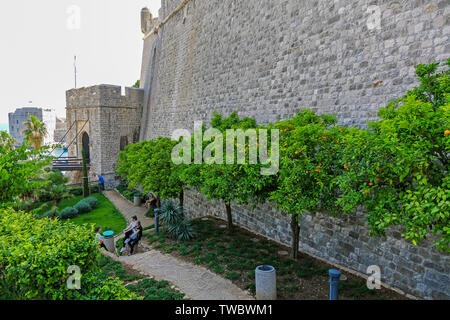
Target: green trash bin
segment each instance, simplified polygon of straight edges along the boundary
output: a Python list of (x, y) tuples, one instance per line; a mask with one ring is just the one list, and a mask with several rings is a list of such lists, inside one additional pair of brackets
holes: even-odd
[(104, 239), (103, 243), (104, 243), (108, 251), (113, 253), (115, 250), (114, 236), (114, 232), (112, 231), (105, 231), (103, 234)]

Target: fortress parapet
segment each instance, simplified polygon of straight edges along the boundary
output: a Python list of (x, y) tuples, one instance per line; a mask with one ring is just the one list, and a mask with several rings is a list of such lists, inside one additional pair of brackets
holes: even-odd
[(144, 99), (144, 90), (135, 88), (125, 87), (125, 95), (122, 95), (122, 91), (120, 86), (110, 85), (97, 85), (94, 86), (70, 90), (66, 92), (66, 96), (67, 108), (96, 107), (108, 107), (131, 108), (137, 108), (142, 107)]

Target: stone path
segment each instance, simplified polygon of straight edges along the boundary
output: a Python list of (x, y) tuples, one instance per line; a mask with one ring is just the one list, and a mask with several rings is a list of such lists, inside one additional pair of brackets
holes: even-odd
[(131, 202), (124, 198), (121, 194), (114, 190), (104, 191), (103, 193), (115, 206), (122, 214), (124, 216), (128, 223), (131, 221), (131, 217), (136, 216), (141, 223), (144, 228), (154, 224), (154, 219), (152, 218), (146, 217), (147, 209), (143, 206), (139, 207), (135, 207)]
[(118, 257), (109, 253), (105, 253), (115, 260), (127, 265), (140, 273), (154, 278), (159, 281), (166, 280), (179, 288), (181, 292), (185, 293), (188, 298), (195, 300), (253, 300), (253, 297), (239, 288), (230, 281), (215, 274), (203, 267), (191, 264), (169, 255), (162, 254), (161, 252), (152, 249), (151, 251), (131, 256)]
[[(123, 256), (119, 257), (113, 254), (107, 252), (103, 252), (113, 259), (124, 264), (146, 276), (152, 277), (159, 281), (166, 280), (179, 288), (189, 298), (195, 300), (254, 300), (252, 296), (235, 285), (229, 280), (225, 279), (203, 267), (191, 264), (167, 254), (163, 254), (156, 250), (151, 250), (146, 252), (137, 254), (130, 256)], [(144, 207), (136, 207), (130, 202), (124, 198), (116, 191), (105, 191), (104, 194), (129, 221), (132, 216), (136, 215), (144, 227), (154, 224), (154, 219), (144, 216), (147, 211)]]

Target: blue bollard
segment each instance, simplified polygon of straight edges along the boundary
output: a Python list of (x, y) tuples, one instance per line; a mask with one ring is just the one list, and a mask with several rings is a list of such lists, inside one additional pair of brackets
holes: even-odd
[(154, 210), (155, 216), (155, 233), (158, 233), (159, 231), (158, 218), (160, 209), (156, 209)]
[(334, 269), (330, 269), (329, 271), (330, 281), (330, 300), (338, 300), (338, 289), (341, 273), (340, 271)]

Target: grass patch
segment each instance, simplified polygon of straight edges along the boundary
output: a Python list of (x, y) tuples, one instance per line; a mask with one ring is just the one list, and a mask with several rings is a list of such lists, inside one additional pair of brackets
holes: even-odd
[[(108, 230), (112, 230), (117, 234), (123, 231), (126, 227), (126, 220), (122, 215), (108, 199), (103, 195), (97, 194), (93, 194), (92, 197), (95, 197), (98, 201), (98, 205), (95, 209), (90, 212), (85, 214), (81, 214), (71, 220), (71, 222), (79, 225), (92, 224), (101, 227), (103, 232)], [(58, 205), (58, 210), (62, 210), (67, 207), (72, 207), (81, 200), (84, 198), (81, 196), (65, 199)]]

